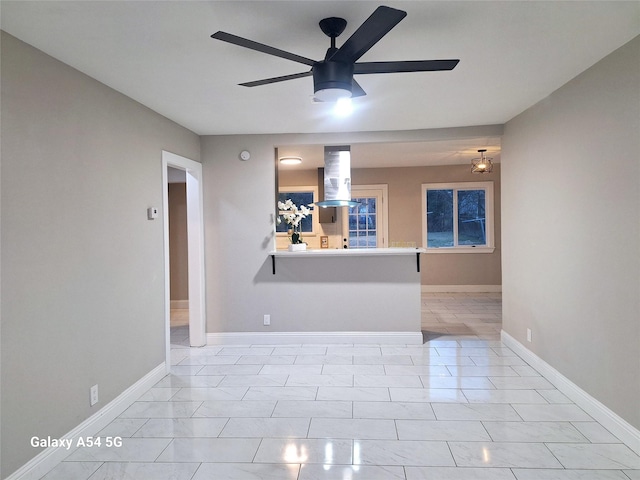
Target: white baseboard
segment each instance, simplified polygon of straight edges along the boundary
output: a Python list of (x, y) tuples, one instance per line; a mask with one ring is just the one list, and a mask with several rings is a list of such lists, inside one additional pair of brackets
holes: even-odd
[(421, 293), (485, 293), (502, 292), (502, 285), (421, 285)]
[(72, 447), (68, 450), (63, 447), (48, 447), (8, 477), (5, 480), (38, 480), (76, 449), (74, 443), (78, 438), (94, 436), (109, 424), (130, 406), (144, 393), (166, 375), (166, 369), (165, 362), (163, 362), (90, 417), (60, 438), (73, 440)]
[(225, 332), (223, 333), (207, 333), (207, 345), (229, 345), (278, 344), (395, 344), (410, 344), (415, 345), (423, 343), (422, 332), (264, 332)]
[(517, 354), (559, 390), (592, 417), (635, 452), (640, 455), (640, 430), (635, 428), (603, 404), (583, 390), (503, 330), (501, 330), (501, 339), (503, 343)]
[(173, 309), (189, 309), (189, 301), (188, 299), (186, 300), (171, 300), (170, 303), (170, 308)]

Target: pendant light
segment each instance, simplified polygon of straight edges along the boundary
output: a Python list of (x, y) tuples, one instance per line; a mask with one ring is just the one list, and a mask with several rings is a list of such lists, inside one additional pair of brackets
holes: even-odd
[(493, 170), (493, 165), (492, 160), (494, 159), (485, 156), (486, 149), (481, 149), (477, 151), (480, 153), (480, 157), (472, 159), (471, 164), (472, 164), (471, 171), (473, 173), (489, 173)]

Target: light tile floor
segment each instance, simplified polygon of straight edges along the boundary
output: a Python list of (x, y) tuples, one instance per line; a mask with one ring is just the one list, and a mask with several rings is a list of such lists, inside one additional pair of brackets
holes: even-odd
[(100, 434), (123, 437), (123, 446), (78, 449), (43, 478), (47, 479), (82, 480), (128, 479), (137, 480), (312, 479), (553, 480), (640, 480), (640, 458), (500, 342), (501, 314), (500, 294), (424, 294), (423, 299), (424, 346), (372, 345), (362, 346), (342, 345), (223, 346), (188, 349), (186, 327), (172, 329), (172, 374), (161, 380)]

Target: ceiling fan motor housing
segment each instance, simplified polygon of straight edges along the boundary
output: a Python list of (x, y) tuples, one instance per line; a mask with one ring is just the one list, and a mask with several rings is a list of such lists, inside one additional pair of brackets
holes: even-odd
[(314, 63), (313, 70), (314, 92), (325, 90), (337, 89), (352, 92), (352, 84), (354, 68), (354, 64), (348, 63), (325, 61)]

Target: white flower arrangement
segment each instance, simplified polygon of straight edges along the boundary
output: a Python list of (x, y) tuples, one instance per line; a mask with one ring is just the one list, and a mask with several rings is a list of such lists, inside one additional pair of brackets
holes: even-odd
[[(281, 215), (285, 222), (290, 225), (289, 231), (290, 239), (292, 244), (299, 244), (303, 243), (301, 235), (302, 219), (306, 217), (310, 214), (311, 210), (307, 207), (303, 205), (299, 207), (295, 205), (291, 199), (288, 199), (284, 202), (278, 201), (278, 209), (283, 212)], [(278, 217), (278, 223), (281, 223), (280, 217)]]

